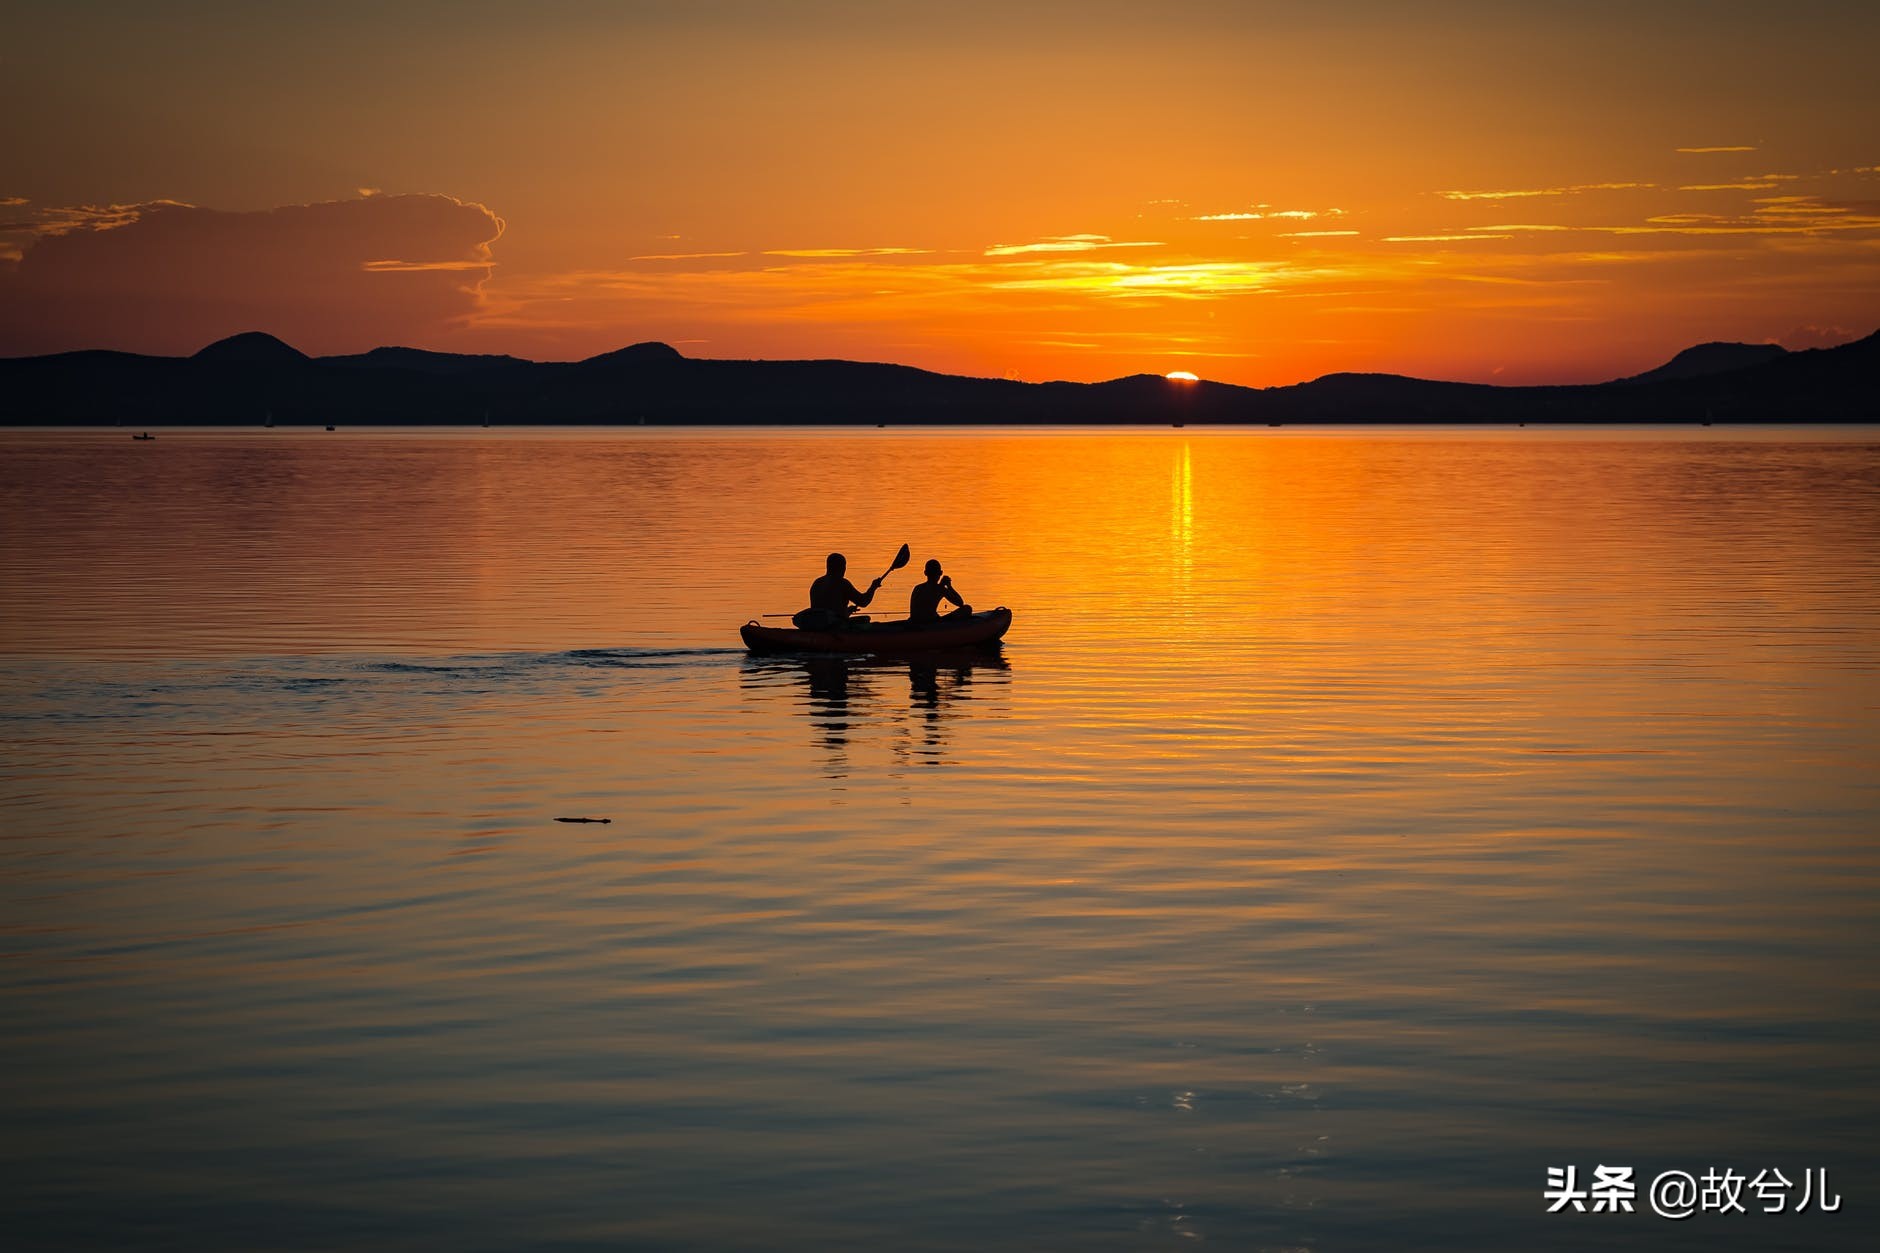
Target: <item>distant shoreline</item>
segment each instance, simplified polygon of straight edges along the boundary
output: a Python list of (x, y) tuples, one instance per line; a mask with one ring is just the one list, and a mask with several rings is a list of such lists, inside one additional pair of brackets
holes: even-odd
[(0, 426), (306, 426), (634, 426), (683, 427), (1182, 426), (1186, 427), (1631, 425), (1866, 423), (1880, 421), (1880, 333), (1834, 348), (1787, 352), (1773, 345), (1707, 344), (1687, 350), (1652, 372), (1604, 383), (1517, 387), (1432, 381), (1385, 374), (1335, 374), (1297, 385), (1261, 388), (1143, 374), (1095, 383), (1033, 383), (938, 374), (908, 366), (840, 361), (744, 361), (688, 358), (663, 343), (639, 344), (580, 362), (551, 363), (385, 347), (354, 356), (313, 358), (266, 334), (247, 332), (182, 359), (96, 350), (0, 360)]

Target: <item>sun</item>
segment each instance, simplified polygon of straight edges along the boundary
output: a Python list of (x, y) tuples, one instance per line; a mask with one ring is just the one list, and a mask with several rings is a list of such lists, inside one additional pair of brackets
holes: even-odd
[(1165, 378), (1170, 381), (1190, 383), (1199, 381), (1198, 375), (1189, 371), (1179, 370), (1166, 373)]

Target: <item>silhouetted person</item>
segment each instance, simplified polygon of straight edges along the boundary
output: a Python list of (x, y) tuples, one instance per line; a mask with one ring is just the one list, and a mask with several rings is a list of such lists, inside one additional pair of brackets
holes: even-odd
[(846, 577), (846, 558), (841, 553), (830, 553), (827, 559), (827, 573), (813, 582), (809, 592), (810, 608), (794, 616), (798, 628), (811, 629), (826, 628), (846, 621), (858, 623), (867, 622), (867, 617), (853, 617), (853, 607), (867, 607), (884, 580), (880, 577), (874, 580), (866, 591), (858, 591)]
[(944, 600), (958, 607), (946, 616), (947, 618), (970, 616), (972, 609), (952, 587), (950, 576), (943, 575), (941, 564), (936, 559), (929, 559), (924, 566), (925, 582), (915, 586), (910, 595), (909, 621), (916, 624), (930, 624), (940, 620), (939, 607)]

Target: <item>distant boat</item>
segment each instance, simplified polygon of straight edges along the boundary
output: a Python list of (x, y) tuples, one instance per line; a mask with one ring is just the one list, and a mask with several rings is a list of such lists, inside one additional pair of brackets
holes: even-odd
[(133, 440), (142, 441), (154, 440), (157, 437), (147, 432), (133, 435)]
[(1172, 427), (1176, 429), (1180, 429), (1184, 428), (1185, 424), (1180, 422), (1176, 422), (1171, 424)]
[(332, 424), (327, 424), (325, 428), (326, 431), (331, 432), (336, 430), (336, 427)]

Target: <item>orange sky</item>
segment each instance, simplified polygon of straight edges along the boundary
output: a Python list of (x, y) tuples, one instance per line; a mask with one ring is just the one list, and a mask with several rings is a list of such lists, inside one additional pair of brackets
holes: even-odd
[(268, 329), (312, 353), (358, 351), (382, 343), (569, 359), (652, 338), (699, 356), (841, 356), (1036, 380), (1172, 371), (1265, 385), (1351, 368), (1503, 382), (1588, 380), (1637, 371), (1706, 338), (1833, 343), (1880, 327), (1880, 10), (1871, 4), (1607, 3), (1044, 4), (484, 3), (447, 4), (10, 6), (0, 60), (0, 100), (12, 120), (0, 172), (0, 355), (96, 346), (176, 353), (240, 329)]

